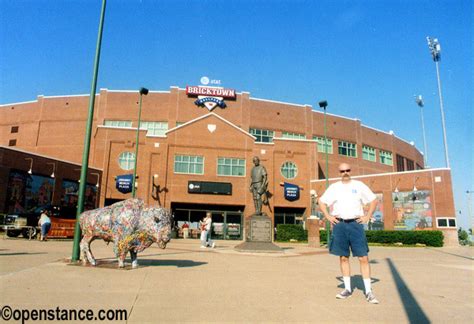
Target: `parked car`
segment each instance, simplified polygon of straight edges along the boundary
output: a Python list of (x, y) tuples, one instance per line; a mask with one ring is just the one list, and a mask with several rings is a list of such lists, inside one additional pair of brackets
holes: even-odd
[(42, 211), (48, 209), (53, 217), (61, 217), (61, 208), (58, 206), (53, 206), (50, 205), (38, 207), (28, 212), (23, 213), (7, 214), (4, 218), (3, 227), (6, 232), (6, 235), (10, 237), (18, 237), (21, 233), (23, 237), (28, 238), (32, 238), (36, 236), (39, 230), (38, 226), (38, 222)]

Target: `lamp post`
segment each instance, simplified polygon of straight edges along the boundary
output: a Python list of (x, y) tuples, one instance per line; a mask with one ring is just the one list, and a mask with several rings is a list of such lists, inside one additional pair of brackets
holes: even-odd
[[(324, 117), (323, 121), (324, 133), (324, 141), (325, 161), (325, 170), (326, 186), (326, 190), (329, 186), (328, 173), (328, 157), (327, 136), (326, 115), (326, 108), (328, 105), (327, 101), (320, 101), (319, 103), (319, 107), (324, 109)], [(327, 219), (326, 221), (327, 241), (327, 245), (329, 248), (330, 244), (330, 223)]]
[(136, 130), (135, 157), (134, 170), (132, 184), (132, 197), (135, 198), (136, 192), (136, 176), (138, 157), (139, 138), (139, 134), (141, 119), (142, 98), (143, 95), (147, 95), (149, 91), (149, 90), (143, 87), (139, 89), (139, 104), (138, 121), (137, 132)]
[(439, 64), (441, 48), (438, 39), (436, 38), (427, 37), (427, 40), (429, 48), (436, 66), (437, 78), (438, 90), (440, 105), (442, 124), (445, 153), (446, 168), (450, 168), (448, 153), (448, 146), (446, 133), (445, 120), (444, 114), (443, 101), (441, 89), (441, 84), (439, 70)]
[(468, 190), (466, 191), (467, 197), (468, 208), (469, 218), (471, 222), (471, 236), (473, 236), (474, 238), (474, 220), (472, 217), (472, 213), (471, 206), (472, 202), (471, 197), (474, 192), (473, 190)]
[(73, 262), (78, 261), (80, 256), (79, 243), (81, 236), (81, 232), (79, 224), (79, 218), (84, 209), (84, 200), (87, 178), (88, 163), (89, 155), (90, 143), (92, 128), (93, 116), (97, 82), (98, 69), (99, 65), (102, 36), (106, 5), (106, 0), (102, 0), (102, 4), (96, 49), (93, 72), (93, 76), (90, 95), (89, 99), (88, 116), (84, 141), (84, 147), (83, 151), (81, 172), (79, 189), (75, 228), (74, 235), (73, 248), (71, 260)]
[(427, 168), (428, 168), (428, 156), (426, 139), (424, 121), (424, 117), (423, 110), (424, 104), (423, 99), (421, 95), (417, 95), (419, 96), (416, 96), (415, 100), (418, 106), (420, 107), (421, 115), (422, 130), (424, 149), (424, 167)]

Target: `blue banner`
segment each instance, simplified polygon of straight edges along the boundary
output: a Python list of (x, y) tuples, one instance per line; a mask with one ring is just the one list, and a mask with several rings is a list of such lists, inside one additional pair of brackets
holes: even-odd
[(299, 199), (300, 195), (300, 189), (298, 185), (287, 183), (285, 181), (284, 186), (284, 198), (289, 201), (295, 201)]
[(116, 187), (118, 191), (125, 194), (128, 193), (132, 192), (133, 178), (133, 174), (129, 174), (125, 175), (120, 175), (116, 177)]

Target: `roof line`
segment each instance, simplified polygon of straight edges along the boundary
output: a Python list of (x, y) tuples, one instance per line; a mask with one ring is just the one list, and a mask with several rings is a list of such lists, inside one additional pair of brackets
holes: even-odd
[[(50, 156), (46, 155), (39, 154), (31, 152), (16, 148), (9, 147), (2, 145), (0, 145), (0, 148), (3, 148), (19, 152), (24, 153), (35, 156), (49, 159), (66, 163), (71, 164), (78, 166), (82, 166), (81, 164), (70, 161), (54, 158)], [(103, 169), (92, 167), (88, 166), (90, 167), (87, 168), (100, 171), (103, 171)]]
[[(425, 169), (408, 171), (398, 172), (381, 173), (375, 174), (362, 175), (354, 176), (350, 177), (353, 179), (356, 178), (375, 177), (380, 176), (384, 176), (400, 174), (408, 174), (413, 173), (428, 172), (444, 170), (452, 170), (449, 168), (436, 168), (434, 169)], [(315, 180), (310, 180), (311, 183), (314, 183), (326, 181), (325, 179), (319, 179)], [(336, 178), (329, 178), (328, 181), (335, 180), (340, 180), (340, 177)]]

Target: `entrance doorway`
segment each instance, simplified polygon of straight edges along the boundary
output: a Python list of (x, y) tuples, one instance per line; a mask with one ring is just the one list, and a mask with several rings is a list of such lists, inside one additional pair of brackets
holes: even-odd
[(211, 239), (236, 240), (241, 240), (243, 236), (243, 212), (244, 206), (203, 205), (195, 204), (187, 204), (171, 203), (171, 208), (174, 215), (174, 219), (179, 229), (178, 236), (182, 238), (182, 229), (184, 224), (189, 225), (189, 236), (192, 238), (200, 238), (200, 233), (199, 222), (204, 218), (207, 212), (211, 212), (212, 216)]

